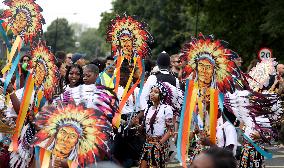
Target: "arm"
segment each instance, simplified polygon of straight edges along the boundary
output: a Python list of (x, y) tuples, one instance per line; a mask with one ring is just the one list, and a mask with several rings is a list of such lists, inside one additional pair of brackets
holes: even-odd
[[(20, 104), (21, 104), (19, 100), (14, 91), (12, 84), (10, 83), (7, 88), (7, 93), (10, 94), (10, 98), (13, 106), (14, 111), (18, 114), (20, 110)], [(3, 88), (1, 88), (1, 93), (3, 93)]]

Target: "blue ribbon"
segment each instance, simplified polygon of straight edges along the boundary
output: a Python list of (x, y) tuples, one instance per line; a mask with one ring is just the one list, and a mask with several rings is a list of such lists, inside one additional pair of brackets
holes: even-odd
[(0, 32), (2, 36), (4, 39), (10, 53), (11, 47), (11, 45), (6, 33), (6, 32), (3, 28), (2, 26), (3, 20), (0, 20)]
[(185, 109), (186, 103), (188, 96), (189, 82), (188, 78), (186, 81), (186, 85), (184, 98), (182, 107), (180, 120), (178, 133), (177, 148), (177, 159), (180, 161), (178, 162), (182, 162), (181, 157), (181, 144), (182, 136), (183, 124)]
[(12, 64), (12, 66), (5, 80), (4, 85), (4, 89), (3, 93), (4, 95), (6, 94), (6, 90), (8, 86), (8, 85), (10, 82), (17, 67), (20, 59), (20, 54), (18, 51), (18, 54), (16, 58), (14, 60)]
[(20, 89), (20, 77), (18, 69), (20, 67), (17, 66), (16, 70), (15, 74), (16, 72), (16, 90)]
[(219, 95), (219, 106), (223, 114), (223, 115), (227, 121), (231, 124), (238, 130), (239, 130), (239, 131), (248, 142), (253, 145), (258, 152), (262, 155), (268, 159), (272, 159), (272, 154), (267, 152), (261, 148), (255, 143), (254, 142), (253, 140), (246, 135), (244, 134), (242, 130), (240, 130), (240, 128), (234, 126), (226, 116), (223, 111), (224, 107), (224, 96), (221, 92)]

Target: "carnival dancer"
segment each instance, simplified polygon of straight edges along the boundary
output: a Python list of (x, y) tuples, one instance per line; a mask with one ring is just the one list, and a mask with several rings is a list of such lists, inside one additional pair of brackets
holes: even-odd
[[(121, 111), (130, 95), (134, 92), (135, 89), (140, 82), (141, 90), (144, 83), (144, 59), (151, 55), (149, 44), (153, 42), (153, 38), (147, 29), (147, 24), (143, 22), (138, 20), (137, 17), (124, 14), (123, 16), (117, 15), (115, 19), (112, 20), (108, 27), (107, 34), (107, 42), (111, 43), (112, 52), (112, 56), (114, 57), (116, 67), (114, 73), (113, 78), (116, 77), (116, 83), (115, 81), (114, 91), (117, 93), (120, 82), (120, 71), (122, 64), (124, 60), (128, 63), (128, 67), (132, 66), (131, 72), (126, 85), (125, 90), (123, 94), (122, 99), (119, 105), (119, 113), (115, 116), (113, 120), (113, 124), (118, 128), (120, 123), (121, 115)], [(139, 71), (142, 72), (136, 81), (133, 85), (131, 85), (136, 67), (138, 67)]]
[(151, 88), (150, 94), (149, 105), (144, 113), (144, 124), (146, 137), (146, 141), (144, 145), (141, 160), (140, 167), (144, 168), (149, 167), (165, 167), (165, 163), (167, 158), (167, 141), (173, 134), (173, 112), (171, 107), (165, 103), (170, 97), (165, 86), (167, 84), (159, 82)]
[[(120, 162), (123, 166), (124, 167), (130, 167), (138, 164), (140, 155), (144, 142), (143, 138), (140, 134), (139, 132), (140, 130), (130, 125), (129, 124), (131, 117), (135, 117), (139, 112), (140, 111), (136, 105), (137, 103), (137, 98), (139, 90), (140, 89), (135, 89), (133, 93), (130, 95), (123, 108), (122, 109), (121, 122), (120, 126), (117, 131), (117, 133), (115, 136), (113, 148), (113, 152), (114, 158)], [(117, 95), (120, 102), (121, 102), (130, 73), (127, 62), (123, 62), (122, 65), (120, 73), (120, 86), (119, 86)]]
[[(190, 42), (186, 44), (182, 50), (182, 54), (181, 59), (186, 61), (188, 63), (184, 68), (189, 78), (187, 82), (186, 91), (187, 98), (184, 102), (184, 108), (181, 115), (178, 140), (178, 158), (182, 163), (184, 167), (186, 166), (187, 154), (187, 145), (190, 140), (189, 138), (190, 132), (194, 130), (194, 125), (198, 125), (200, 131), (204, 134), (210, 135), (210, 140), (212, 144), (215, 144), (216, 136), (216, 131), (218, 111), (218, 103), (223, 103), (218, 101), (219, 93), (226, 93), (227, 91), (231, 92), (235, 90), (233, 75), (237, 78), (240, 76), (239, 70), (231, 58), (237, 54), (226, 47), (227, 43), (220, 40), (214, 40), (213, 36), (203, 36), (201, 33), (197, 38), (193, 38)], [(200, 118), (200, 124), (191, 124), (198, 120), (196, 120), (192, 117)]]
[[(27, 167), (31, 166), (31, 162), (33, 158), (33, 148), (29, 146), (36, 130), (33, 121), (39, 109), (50, 102), (55, 92), (55, 88), (58, 83), (59, 79), (59, 72), (55, 64), (55, 60), (54, 56), (46, 46), (44, 42), (39, 42), (31, 48), (32, 64), (31, 71), (27, 78), (27, 82), (24, 88), (16, 91), (16, 97), (12, 95), (11, 100), (13, 106), (12, 110), (15, 111), (18, 116), (17, 122), (16, 123), (15, 132), (12, 138), (12, 142), (11, 147), (13, 150), (10, 157), (10, 167)], [(23, 128), (21, 128), (21, 124), (24, 124)], [(29, 111), (25, 114), (25, 110)]]
[(84, 66), (83, 69), (83, 78), (84, 84), (88, 85), (92, 84), (96, 84), (96, 81), (99, 74), (99, 68), (94, 64), (88, 64)]

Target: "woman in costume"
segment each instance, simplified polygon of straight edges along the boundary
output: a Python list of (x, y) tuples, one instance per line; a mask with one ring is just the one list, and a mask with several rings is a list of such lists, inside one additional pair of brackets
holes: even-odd
[(144, 168), (149, 167), (165, 167), (165, 163), (167, 158), (167, 141), (173, 134), (173, 111), (171, 106), (167, 105), (171, 100), (170, 90), (168, 90), (167, 83), (158, 83), (152, 87), (150, 92), (149, 105), (144, 113), (143, 118), (144, 118), (143, 125), (145, 129), (146, 141), (144, 145), (142, 154), (141, 159), (140, 167)]
[(69, 88), (73, 88), (78, 86), (82, 84), (83, 84), (83, 71), (82, 67), (77, 64), (73, 64), (69, 67), (68, 68), (66, 72), (65, 80), (66, 84), (67, 85), (65, 90), (68, 90)]

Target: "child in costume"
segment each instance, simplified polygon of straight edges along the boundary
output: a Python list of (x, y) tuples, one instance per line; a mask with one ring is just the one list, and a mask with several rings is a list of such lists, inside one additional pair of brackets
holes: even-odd
[(168, 155), (167, 154), (168, 147), (167, 140), (172, 136), (173, 132), (173, 112), (171, 106), (165, 104), (168, 98), (167, 91), (164, 83), (158, 83), (152, 87), (150, 93), (150, 103), (148, 107), (144, 113), (144, 120), (146, 137), (146, 141), (144, 145), (141, 161), (140, 167), (145, 167), (149, 166), (158, 167), (165, 167), (165, 163)]

